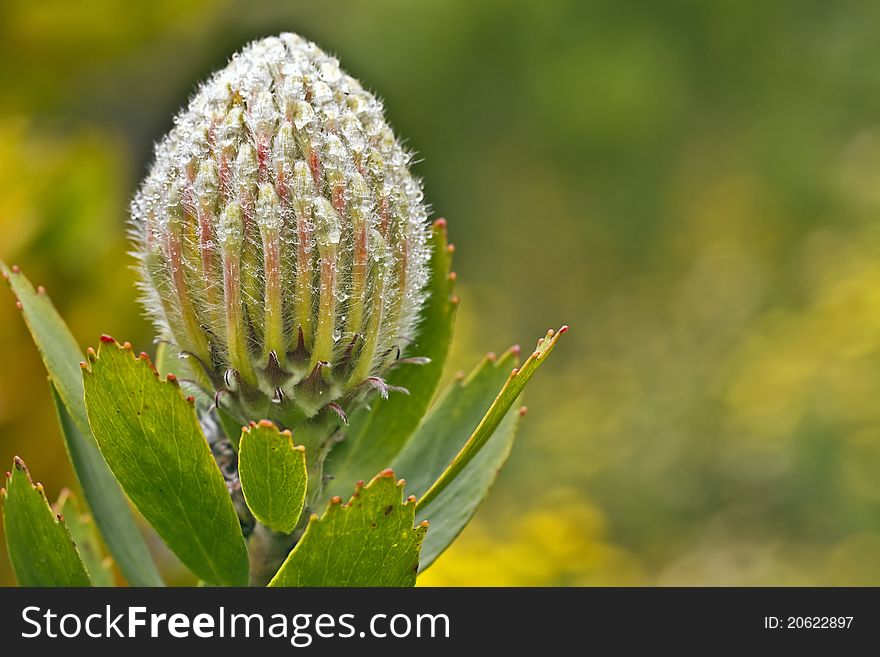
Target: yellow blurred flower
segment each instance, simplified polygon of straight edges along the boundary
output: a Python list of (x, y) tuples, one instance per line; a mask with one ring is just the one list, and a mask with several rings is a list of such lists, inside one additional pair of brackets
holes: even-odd
[(529, 511), (508, 526), (490, 526), (484, 521), (476, 520), (438, 561), (418, 578), (418, 586), (566, 586), (637, 585), (644, 582), (643, 570), (634, 555), (608, 541), (604, 517), (599, 509), (569, 492), (558, 492), (544, 508)]

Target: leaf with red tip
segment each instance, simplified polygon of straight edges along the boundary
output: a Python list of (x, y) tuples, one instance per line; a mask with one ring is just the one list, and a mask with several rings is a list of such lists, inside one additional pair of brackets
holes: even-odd
[(379, 587), (406, 587), (414, 585), (418, 568), (419, 550), (427, 529), (426, 524), (415, 527), (415, 505), (402, 500), (403, 485), (396, 482), (393, 471), (379, 473), (366, 487), (358, 487), (348, 503), (343, 505), (338, 498), (332, 499), (324, 515), (311, 517), (305, 533), (268, 586), (295, 587), (324, 586)]
[(84, 355), (46, 293), (35, 289), (18, 267), (9, 268), (0, 260), (0, 270), (21, 305), (23, 317), (49, 374), (55, 404), (58, 411), (65, 445), (72, 465), (96, 524), (125, 579), (134, 586), (162, 586), (163, 582), (151, 558), (123, 493), (107, 466), (93, 439), (86, 414), (80, 365)]
[(452, 337), (457, 301), (452, 295), (454, 279), (450, 279), (451, 253), (447, 246), (446, 222), (439, 220), (434, 224), (429, 242), (432, 250), (430, 265), (431, 275), (428, 285), (429, 296), (423, 309), (419, 332), (414, 341), (407, 349), (407, 354), (413, 357), (430, 359), (426, 364), (405, 364), (390, 369), (383, 377), (386, 388), (393, 390), (397, 388), (406, 389), (409, 395), (393, 394), (386, 399), (374, 399), (371, 408), (361, 408), (350, 417), (345, 440), (333, 449), (324, 470), (334, 478), (326, 487), (325, 499), (332, 495), (348, 493), (354, 481), (367, 478), (381, 469), (390, 465), (420, 422), (429, 406), (438, 386)]
[(214, 584), (245, 585), (248, 577), (248, 558), (238, 519), (224, 480), (201, 430), (193, 405), (187, 402), (178, 384), (161, 380), (149, 361), (137, 358), (132, 351), (113, 344), (102, 343), (90, 369), (84, 373), (86, 407), (95, 438), (110, 468), (130, 499), (184, 564), (203, 580)]
[(89, 587), (91, 583), (87, 570), (62, 518), (53, 512), (47, 501), (41, 485), (32, 483), (28, 470), (23, 461), (16, 456), (11, 475), (7, 475), (6, 488), (0, 496), (2, 503), (4, 528), (9, 557), (19, 585), (29, 587)]
[(302, 446), (295, 446), (290, 432), (280, 432), (272, 422), (262, 422), (242, 430), (239, 446), (239, 475), (245, 500), (256, 519), (277, 532), (288, 534), (294, 530), (301, 514), (306, 495), (308, 478), (305, 451)]
[(82, 353), (73, 336), (45, 293), (40, 294), (20, 271), (18, 267), (9, 268), (0, 260), (0, 269), (22, 308), (25, 321), (51, 378), (60, 396), (80, 430), (88, 433), (88, 423), (83, 402), (83, 390), (79, 364), (83, 359)]

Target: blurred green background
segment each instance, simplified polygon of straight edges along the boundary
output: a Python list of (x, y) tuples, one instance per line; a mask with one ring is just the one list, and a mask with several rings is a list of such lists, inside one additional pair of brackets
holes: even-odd
[[(880, 5), (872, 2), (667, 0), (641, 3), (615, 1), (276, 2), (4, 0), (0, 5), (0, 253), (46, 287), (84, 346), (104, 332), (146, 347), (152, 336), (135, 303), (125, 237), (126, 206), (151, 157), (151, 148), (199, 82), (251, 38), (295, 30), (337, 54), (346, 70), (385, 98), (390, 121), (423, 160), (417, 166), (437, 215), (449, 218), (462, 300), (451, 370), (470, 369), (485, 351), (531, 342), (551, 326), (573, 326), (528, 391), (529, 413), (509, 464), (470, 528), (421, 580), (423, 584), (551, 585), (634, 584), (880, 584), (880, 78)], [(0, 292), (0, 463), (21, 453), (52, 499), (73, 480), (53, 415), (44, 372), (8, 292)], [(13, 582), (4, 554), (0, 561), (0, 583)]]

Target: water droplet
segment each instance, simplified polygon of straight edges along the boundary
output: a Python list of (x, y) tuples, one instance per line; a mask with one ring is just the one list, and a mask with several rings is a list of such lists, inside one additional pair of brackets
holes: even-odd
[(317, 81), (312, 84), (312, 94), (313, 102), (317, 104), (322, 104), (328, 101), (332, 98), (332, 91), (329, 85), (322, 81)]
[(319, 68), (322, 79), (331, 84), (338, 81), (343, 76), (336, 60), (331, 59), (323, 62), (322, 63)]
[(304, 101), (298, 101), (294, 104), (293, 113), (293, 122), (297, 130), (302, 130), (307, 125), (313, 122), (315, 118), (314, 110), (310, 104)]

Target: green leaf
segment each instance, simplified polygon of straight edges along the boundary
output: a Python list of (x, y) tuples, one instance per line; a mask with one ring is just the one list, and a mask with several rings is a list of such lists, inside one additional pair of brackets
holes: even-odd
[(331, 586), (374, 587), (406, 587), (414, 585), (418, 568), (419, 550), (427, 528), (427, 522), (414, 527), (414, 499), (402, 503), (402, 482), (395, 483), (394, 473), (387, 469), (378, 475), (365, 487), (360, 483), (348, 504), (343, 505), (338, 497), (334, 497), (322, 518), (312, 515), (305, 533), (268, 586), (286, 587)]
[(492, 354), (484, 358), (467, 378), (459, 377), (449, 387), (438, 400), (403, 450), (393, 462), (392, 467), (406, 482), (407, 493), (421, 498), (446, 469), (482, 420), (496, 395), (507, 379), (512, 368), (519, 364), (519, 347), (514, 347), (497, 358)]
[(419, 509), (424, 509), (462, 472), (469, 462), (473, 460), (490, 438), (514, 403), (519, 397), (525, 386), (552, 350), (560, 337), (569, 329), (564, 325), (557, 333), (550, 329), (545, 337), (539, 340), (536, 349), (528, 358), (521, 368), (513, 370), (504, 386), (477, 427), (449, 466), (431, 486), (418, 502)]
[(248, 558), (238, 519), (221, 473), (213, 458), (199, 425), (191, 399), (184, 398), (175, 379), (169, 376), (167, 382), (161, 380), (146, 355), (135, 357), (129, 345), (121, 346), (105, 336), (98, 354), (88, 354), (91, 366), (84, 374), (86, 407), (96, 440), (110, 468), (130, 499), (184, 564), (206, 582), (242, 586), (247, 582)]
[(288, 534), (294, 530), (304, 505), (308, 478), (304, 446), (294, 446), (292, 435), (289, 431), (280, 432), (276, 426), (266, 419), (257, 424), (253, 423), (241, 433), (239, 457), (239, 475), (245, 500), (255, 518), (275, 531)]
[(87, 571), (62, 518), (54, 514), (50, 507), (41, 484), (34, 485), (23, 461), (16, 456), (11, 475), (7, 476), (6, 487), (0, 495), (3, 509), (3, 520), (9, 557), (19, 585), (30, 587), (83, 587), (92, 585)]
[(124, 578), (133, 586), (160, 587), (164, 584), (152, 560), (138, 529), (124, 493), (104, 460), (90, 432), (87, 436), (78, 429), (64, 405), (55, 387), (51, 384), (52, 396), (67, 452), (97, 527)]
[(422, 550), (421, 569), (427, 568), (448, 546), (468, 522), (485, 496), (510, 453), (520, 416), (517, 402), (525, 385), (559, 338), (568, 329), (564, 327), (557, 333), (550, 331), (522, 367), (510, 373), (518, 358), (518, 348), (511, 349), (498, 359), (488, 356), (467, 379), (455, 381), (438, 401), (393, 464), (394, 469), (407, 480), (407, 492), (420, 497), (417, 507), (417, 519), (431, 522), (431, 528)]
[(375, 399), (371, 409), (361, 409), (352, 415), (345, 440), (333, 448), (325, 469), (333, 478), (327, 487), (327, 496), (340, 495), (350, 490), (354, 482), (364, 479), (389, 466), (423, 417), (437, 388), (451, 341), (458, 300), (451, 295), (455, 276), (450, 271), (453, 249), (447, 244), (446, 222), (439, 219), (433, 226), (430, 241), (432, 250), (430, 279), (428, 285), (429, 296), (423, 310), (423, 318), (418, 336), (408, 350), (413, 356), (429, 358), (430, 362), (423, 365), (408, 364), (397, 366), (389, 372), (387, 383), (407, 389), (410, 393), (392, 395), (387, 400)]
[(428, 533), (422, 547), (420, 562), (420, 573), (429, 567), (455, 539), (471, 519), (494, 482), (498, 473), (505, 463), (511, 451), (522, 413), (521, 408), (511, 408), (491, 437), (477, 455), (447, 487), (425, 506), (417, 507), (417, 521), (428, 521), (432, 530)]
[(77, 499), (69, 489), (65, 488), (60, 494), (54, 506), (54, 511), (64, 518), (71, 536), (86, 567), (87, 571), (94, 586), (107, 587), (114, 587), (114, 578), (112, 568), (112, 562), (106, 552), (91, 516), (83, 511)]
[(42, 287), (35, 290), (33, 286), (17, 267), (10, 269), (0, 261), (0, 269), (17, 299), (25, 321), (37, 347), (51, 379), (57, 390), (59, 395), (79, 429), (84, 433), (88, 432), (88, 423), (83, 402), (83, 387), (79, 364), (83, 360), (81, 351), (73, 336), (60, 316)]
[(134, 586), (162, 586), (163, 582), (153, 563), (120, 487), (110, 472), (93, 439), (87, 419), (83, 397), (82, 377), (79, 366), (83, 356), (74, 338), (42, 288), (35, 289), (24, 275), (14, 266), (11, 270), (0, 260), (0, 270), (16, 296), (26, 323), (49, 374), (66, 448), (78, 480), (96, 523), (109, 549), (126, 580)]

